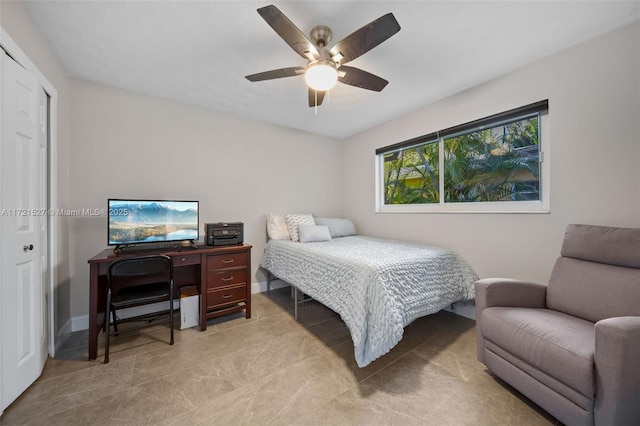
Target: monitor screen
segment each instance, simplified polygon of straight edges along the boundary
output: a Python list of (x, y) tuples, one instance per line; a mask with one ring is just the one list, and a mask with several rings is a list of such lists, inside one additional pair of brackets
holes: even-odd
[(141, 200), (121, 199), (108, 199), (108, 245), (122, 245), (143, 243), (197, 240), (199, 226), (198, 201)]

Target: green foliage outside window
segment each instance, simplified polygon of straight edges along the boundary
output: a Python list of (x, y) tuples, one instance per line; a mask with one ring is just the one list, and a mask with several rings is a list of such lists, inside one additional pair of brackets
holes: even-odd
[(426, 144), (390, 153), (384, 155), (385, 191), (385, 204), (412, 204), (439, 203), (439, 145), (436, 141)]
[[(416, 204), (439, 203), (441, 190), (444, 203), (540, 200), (539, 183), (540, 168), (539, 159), (539, 120), (536, 116), (482, 130), (428, 142), (424, 144), (384, 154), (384, 190), (385, 204)], [(439, 149), (443, 149), (443, 163), (441, 168), (439, 162)], [(444, 178), (443, 189), (438, 181), (441, 172)]]

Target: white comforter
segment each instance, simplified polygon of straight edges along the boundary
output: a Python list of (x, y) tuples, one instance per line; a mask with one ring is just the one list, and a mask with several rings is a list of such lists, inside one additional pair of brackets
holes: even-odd
[(402, 338), (404, 327), (419, 317), (434, 313), (454, 302), (474, 299), (474, 283), (478, 278), (470, 266), (455, 253), (446, 249), (396, 241), (357, 236), (336, 238), (326, 242), (303, 243), (281, 240), (272, 240), (267, 243), (261, 265), (277, 277), (291, 284), (339, 314), (349, 329), (354, 343), (356, 361), (360, 367), (364, 367), (393, 348)]

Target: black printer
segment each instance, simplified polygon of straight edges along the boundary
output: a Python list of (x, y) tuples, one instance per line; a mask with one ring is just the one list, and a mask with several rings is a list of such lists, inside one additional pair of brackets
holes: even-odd
[(210, 246), (214, 246), (235, 245), (243, 243), (244, 226), (242, 222), (221, 222), (217, 223), (206, 223), (205, 228), (206, 244)]

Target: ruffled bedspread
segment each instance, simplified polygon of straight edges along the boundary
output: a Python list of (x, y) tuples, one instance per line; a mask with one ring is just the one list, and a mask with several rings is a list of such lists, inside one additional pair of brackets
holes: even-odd
[(434, 313), (455, 302), (474, 299), (474, 283), (478, 278), (470, 266), (453, 251), (442, 248), (360, 236), (348, 236), (324, 242), (302, 243), (285, 240), (272, 240), (268, 242), (260, 265), (277, 277), (289, 283), (339, 314), (349, 329), (354, 343), (355, 360), (362, 368), (389, 351), (402, 339), (404, 327), (417, 318)]

